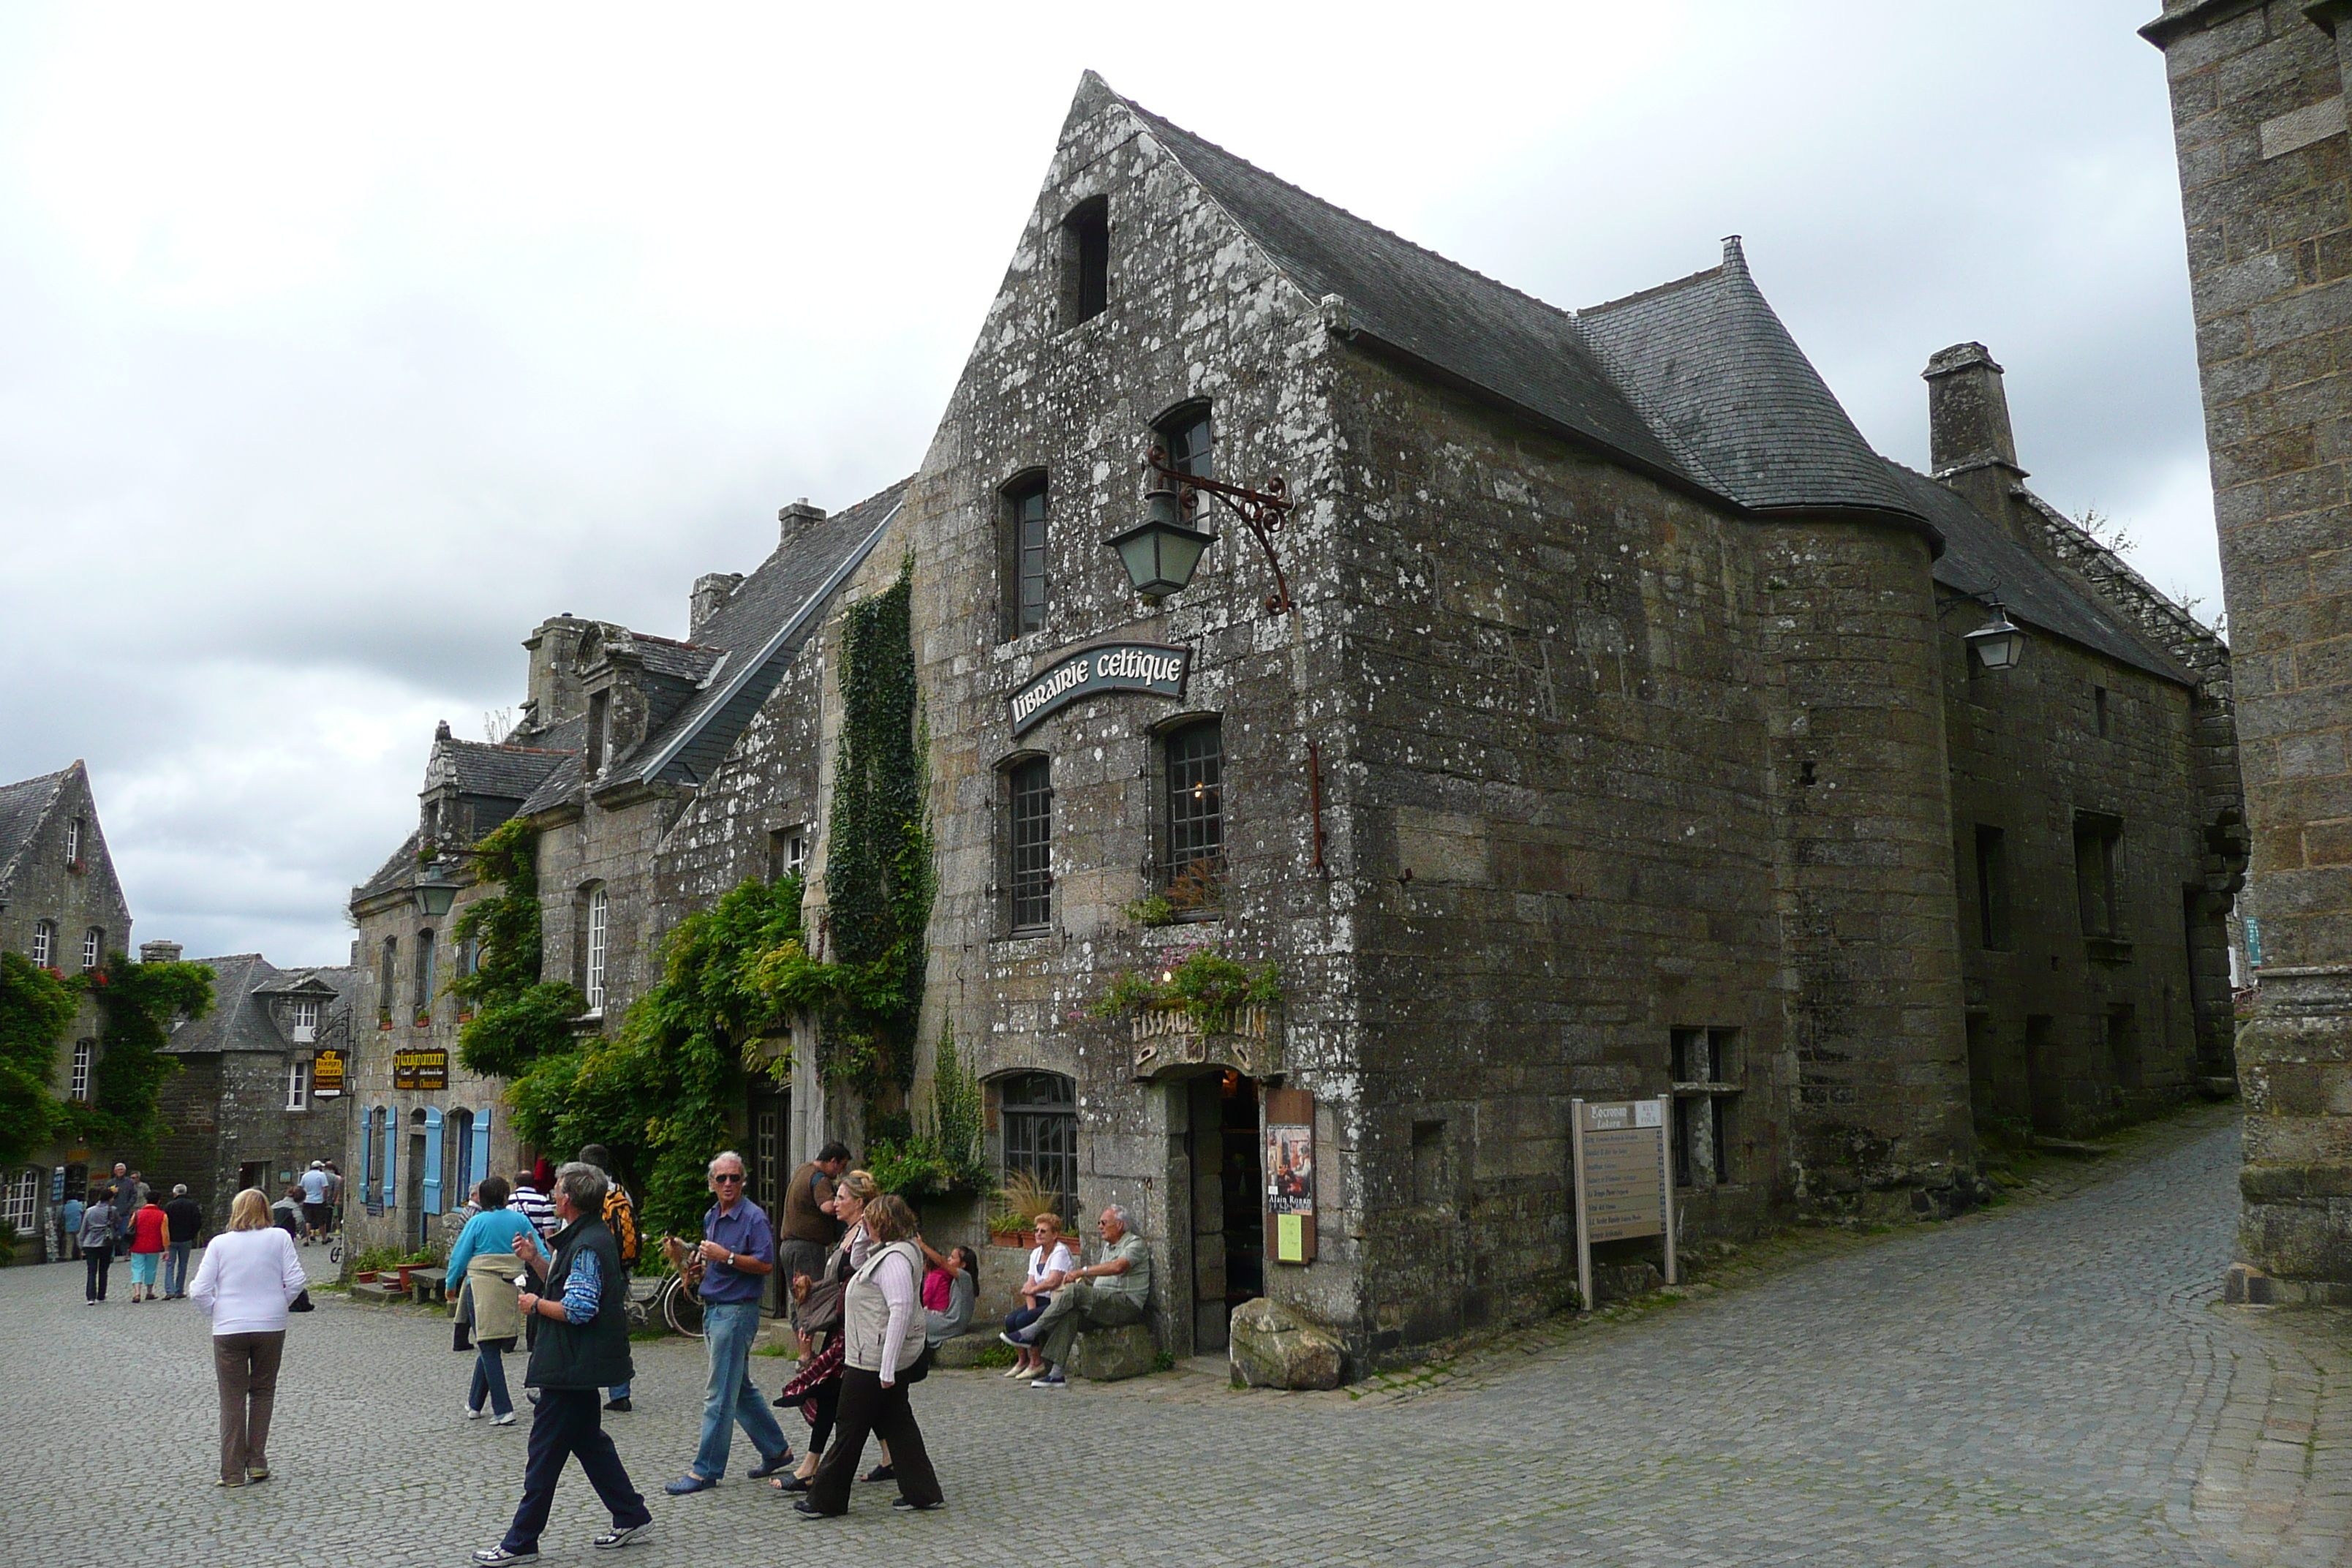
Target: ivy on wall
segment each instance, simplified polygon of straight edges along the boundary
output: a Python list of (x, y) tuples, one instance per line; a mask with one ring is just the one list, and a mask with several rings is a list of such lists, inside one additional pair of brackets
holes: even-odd
[[(125, 1149), (142, 1146), (165, 1131), (158, 1117), (161, 1086), (179, 1064), (161, 1049), (175, 1019), (199, 1019), (214, 1005), (214, 973), (208, 966), (188, 963), (141, 964), (115, 952), (101, 968), (68, 979), (37, 967), (17, 952), (0, 952), (0, 1163), (14, 1163), (59, 1137)], [(58, 1045), (86, 994), (100, 1011), (100, 1048), (87, 1102), (61, 1099), (52, 1083)]]
[(478, 884), (495, 884), (499, 890), (471, 901), (459, 915), (455, 930), (458, 942), (478, 942), (479, 959), (474, 973), (454, 976), (446, 988), (474, 1009), (459, 1035), (459, 1059), (470, 1072), (503, 1078), (518, 1078), (542, 1057), (569, 1050), (574, 1043), (570, 1022), (586, 1010), (585, 997), (571, 984), (541, 981), (542, 922), (535, 864), (538, 833), (524, 819), (513, 818), (499, 826), (467, 850)]

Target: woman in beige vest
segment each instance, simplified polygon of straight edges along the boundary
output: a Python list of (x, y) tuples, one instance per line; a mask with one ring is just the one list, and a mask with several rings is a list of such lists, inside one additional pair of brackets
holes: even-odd
[(910, 1405), (903, 1375), (920, 1359), (926, 1341), (917, 1289), (924, 1268), (912, 1213), (896, 1194), (881, 1194), (866, 1206), (862, 1221), (875, 1246), (848, 1280), (843, 1298), (844, 1372), (835, 1431), (806, 1500), (793, 1505), (803, 1518), (824, 1518), (844, 1513), (868, 1433), (886, 1440), (900, 1494), (892, 1506), (921, 1511), (940, 1506), (942, 1495)]

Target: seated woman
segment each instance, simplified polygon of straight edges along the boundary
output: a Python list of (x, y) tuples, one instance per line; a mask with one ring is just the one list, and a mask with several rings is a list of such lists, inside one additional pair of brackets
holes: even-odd
[(958, 1246), (927, 1272), (921, 1287), (921, 1300), (925, 1309), (928, 1343), (936, 1345), (967, 1331), (976, 1301), (978, 1260), (976, 1253), (968, 1246)]
[(488, 1400), (494, 1426), (511, 1425), (515, 1418), (503, 1366), (503, 1354), (513, 1349), (524, 1328), (516, 1289), (524, 1267), (512, 1250), (515, 1237), (528, 1235), (544, 1258), (552, 1256), (526, 1216), (506, 1206), (510, 1191), (504, 1178), (484, 1177), (476, 1190), (482, 1206), (467, 1223), (451, 1248), (445, 1276), (453, 1310), (467, 1313), (478, 1355), (465, 1407), (465, 1419), (478, 1419)]
[(1025, 1279), (1018, 1292), (1020, 1305), (1005, 1318), (1006, 1342), (1013, 1344), (1017, 1353), (1013, 1366), (1003, 1375), (1011, 1378), (1040, 1376), (1046, 1371), (1041, 1351), (1010, 1337), (1033, 1323), (1043, 1312), (1054, 1289), (1061, 1285), (1066, 1273), (1076, 1266), (1076, 1255), (1062, 1237), (1060, 1216), (1048, 1213), (1035, 1215), (1034, 1234), (1036, 1243), (1029, 1257)]

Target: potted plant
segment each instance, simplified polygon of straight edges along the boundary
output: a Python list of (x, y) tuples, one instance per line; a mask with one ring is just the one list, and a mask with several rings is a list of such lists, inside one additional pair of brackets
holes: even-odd
[(1062, 1206), (1058, 1193), (1045, 1185), (1031, 1170), (1018, 1169), (1008, 1173), (1002, 1185), (992, 1195), (987, 1223), (992, 1245), (1017, 1247), (1029, 1246), (1035, 1215), (1045, 1213), (1059, 1213)]

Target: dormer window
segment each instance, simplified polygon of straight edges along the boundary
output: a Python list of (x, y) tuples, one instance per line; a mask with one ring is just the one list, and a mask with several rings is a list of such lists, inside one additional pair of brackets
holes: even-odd
[(1108, 198), (1098, 195), (1079, 203), (1061, 226), (1062, 273), (1062, 309), (1065, 326), (1075, 326), (1101, 313), (1107, 306), (1108, 244)]
[(585, 772), (592, 779), (601, 774), (605, 765), (610, 713), (610, 691), (606, 690), (591, 694), (588, 706)]
[(315, 1044), (320, 1014), (320, 1004), (315, 999), (298, 999), (292, 1003), (290, 1016), (292, 1040), (295, 1045)]

